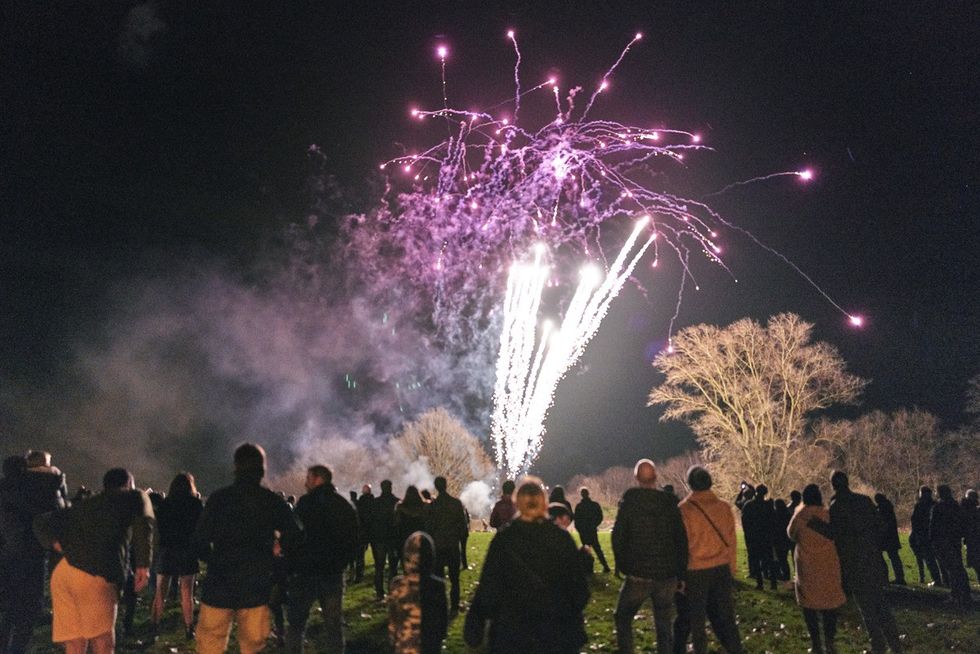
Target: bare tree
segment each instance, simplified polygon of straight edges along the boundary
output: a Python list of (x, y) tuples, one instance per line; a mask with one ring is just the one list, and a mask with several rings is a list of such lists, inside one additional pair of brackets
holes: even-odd
[(940, 468), (949, 475), (950, 482), (954, 480), (963, 486), (980, 489), (980, 373), (969, 380), (966, 395), (965, 411), (969, 418), (969, 422), (956, 430), (947, 434), (940, 452)]
[(683, 499), (691, 490), (687, 482), (687, 473), (691, 466), (705, 464), (699, 451), (692, 450), (656, 463), (658, 482), (661, 487), (668, 485), (672, 485), (677, 495)]
[(794, 314), (785, 313), (772, 317), (766, 326), (745, 318), (723, 328), (701, 324), (680, 331), (672, 341), (672, 351), (661, 353), (653, 363), (667, 378), (649, 394), (649, 404), (666, 404), (663, 420), (683, 420), (691, 426), (708, 462), (718, 462), (714, 475), (722, 492), (731, 492), (740, 478), (768, 484), (774, 495), (783, 494), (812, 476), (814, 458), (823, 454), (807, 429), (816, 412), (838, 404), (855, 404), (866, 382), (846, 372), (844, 361), (832, 345), (812, 341), (812, 326)]
[(877, 409), (854, 420), (822, 421), (815, 426), (816, 439), (831, 453), (833, 467), (845, 470), (853, 479), (862, 481), (869, 487), (888, 496), (902, 514), (908, 514), (921, 484), (936, 484), (939, 480), (936, 455), (944, 440), (936, 416), (919, 408), (903, 409), (887, 413)]
[(443, 408), (436, 408), (423, 414), (415, 421), (407, 424), (400, 435), (390, 442), (392, 456), (402, 457), (406, 461), (424, 461), (433, 476), (444, 476), (447, 480), (447, 487), (450, 494), (458, 496), (469, 481), (488, 479), (494, 472), (495, 468), (479, 440), (467, 430), (461, 422), (453, 417)]
[(966, 400), (965, 411), (971, 418), (974, 423), (980, 423), (980, 375), (976, 375), (969, 380), (966, 395)]
[(624, 492), (635, 484), (632, 468), (624, 466), (613, 466), (598, 474), (589, 476), (577, 475), (568, 481), (566, 488), (570, 494), (577, 494), (580, 488), (584, 486), (590, 489), (590, 497), (604, 507), (616, 507)]

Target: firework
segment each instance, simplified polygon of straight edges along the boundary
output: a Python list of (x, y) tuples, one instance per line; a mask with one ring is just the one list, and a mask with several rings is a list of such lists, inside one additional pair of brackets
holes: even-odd
[[(612, 120), (588, 118), (604, 93), (614, 92), (614, 72), (642, 35), (637, 33), (591, 89), (569, 88), (564, 93), (558, 80), (552, 77), (522, 91), (520, 72), (522, 59), (515, 31), (505, 33), (515, 53), (513, 98), (485, 110), (452, 108), (446, 92), (446, 44), (436, 49), (442, 80), (442, 107), (437, 109), (411, 108), (410, 117), (421, 123), (437, 121), (449, 127), (451, 135), (428, 148), (393, 158), (379, 166), (389, 174), (388, 192), (377, 216), (381, 227), (359, 251), (397, 251), (400, 278), (419, 295), (441, 337), (448, 343), (463, 343), (473, 338), (474, 316), (485, 316), (494, 310), (500, 290), (497, 284), (512, 261), (534, 242), (545, 242), (555, 256), (567, 261), (602, 254), (601, 227), (648, 215), (647, 233), (655, 236), (652, 266), (659, 260), (661, 247), (671, 251), (682, 264), (683, 277), (695, 281), (689, 263), (693, 253), (723, 267), (723, 231), (739, 230), (701, 200), (681, 197), (658, 188), (657, 181), (668, 170), (679, 172), (688, 167), (690, 155), (711, 149), (696, 130), (641, 127)], [(522, 99), (536, 93), (550, 93), (555, 103), (551, 119), (533, 129), (523, 123)], [(783, 176), (807, 181), (814, 175), (809, 169), (774, 173), (739, 182), (724, 189)], [(583, 109), (576, 106), (576, 96), (588, 96)]]
[(644, 217), (637, 224), (603, 279), (595, 267), (589, 266), (580, 272), (581, 278), (558, 329), (553, 331), (549, 322), (544, 323), (539, 339), (537, 325), (541, 296), (550, 273), (543, 261), (545, 246), (537, 246), (533, 263), (512, 265), (508, 278), (498, 359), (491, 436), (499, 466), (515, 477), (524, 474), (538, 453), (545, 430), (544, 423), (558, 384), (571, 367), (576, 363), (597, 331), (610, 305), (654, 239), (650, 234), (641, 246), (635, 247), (649, 221)]
[[(571, 280), (573, 267), (584, 259), (605, 264), (611, 279), (621, 279), (603, 251), (603, 243), (622, 242), (632, 225), (640, 225), (628, 242), (642, 243), (653, 268), (664, 254), (673, 255), (681, 266), (676, 305), (667, 331), (672, 332), (686, 285), (698, 287), (691, 265), (699, 257), (728, 270), (722, 258), (728, 234), (740, 232), (789, 264), (858, 327), (863, 320), (846, 312), (788, 259), (720, 215), (705, 202), (671, 192), (666, 182), (687, 172), (700, 154), (712, 151), (698, 130), (635, 124), (597, 117), (604, 96), (621, 91), (614, 73), (643, 35), (636, 34), (606, 71), (583, 88), (552, 77), (527, 84), (520, 79), (523, 62), (516, 32), (509, 30), (505, 41), (515, 54), (513, 96), (484, 108), (454, 108), (447, 78), (448, 43), (439, 43), (434, 51), (442, 90), (435, 107), (411, 106), (407, 116), (436, 141), (432, 146), (407, 151), (379, 165), (386, 178), (386, 189), (377, 209), (348, 223), (343, 237), (357, 266), (357, 284), (393, 312), (393, 324), (420, 326), (433, 334), (428, 344), (457, 362), (452, 371), (465, 370), (487, 390), (475, 393), (483, 401), (493, 382), (494, 354), (498, 354), (496, 390), (500, 405), (493, 405), (495, 438), (504, 438), (509, 468), (526, 466), (539, 447), (541, 431), (533, 421), (544, 418), (557, 382), (578, 355), (561, 359), (557, 348), (532, 340), (538, 327), (522, 321), (536, 313), (544, 286)], [(785, 177), (809, 181), (814, 172), (803, 169), (762, 175), (724, 188), (713, 196), (750, 183)], [(544, 259), (510, 268), (539, 242), (548, 255), (548, 278), (540, 277)], [(499, 306), (505, 278), (508, 282), (506, 307)], [(625, 269), (635, 268), (639, 259), (629, 258)], [(514, 318), (517, 305), (525, 317)]]

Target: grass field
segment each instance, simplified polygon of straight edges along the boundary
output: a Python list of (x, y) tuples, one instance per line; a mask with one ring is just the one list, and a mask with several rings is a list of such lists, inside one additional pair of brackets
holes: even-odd
[[(948, 592), (919, 585), (913, 557), (905, 542), (902, 552), (909, 587), (891, 587), (888, 591), (908, 652), (927, 654), (946, 652), (980, 653), (980, 611), (958, 612), (944, 605)], [(752, 581), (739, 574), (736, 604), (745, 651), (753, 654), (783, 654), (808, 652), (809, 640), (791, 588), (774, 591), (756, 591)], [(375, 601), (369, 573), (365, 582), (348, 587), (345, 597), (345, 621), (347, 625), (348, 651), (352, 654), (387, 652), (385, 607)], [(615, 652), (615, 637), (612, 617), (620, 583), (614, 576), (597, 573), (591, 580), (592, 595), (586, 613), (588, 641), (583, 652)], [(193, 651), (193, 644), (184, 640), (178, 604), (169, 603), (158, 641), (154, 644), (135, 642), (121, 642), (118, 651), (143, 651), (152, 654), (174, 654)], [(856, 654), (866, 651), (869, 645), (856, 610), (849, 603), (842, 612), (837, 647), (842, 654)], [(462, 574), (464, 604), (473, 593), (491, 534), (475, 533), (470, 536), (468, 551), (470, 569)], [(641, 610), (634, 624), (637, 652), (651, 652), (654, 644), (651, 610), (648, 602)], [(461, 653), (471, 651), (462, 643), (462, 614), (452, 622), (444, 651)], [(322, 651), (317, 642), (322, 633), (319, 615), (313, 615), (308, 630), (308, 652)], [(37, 630), (35, 652), (60, 651), (51, 645), (49, 627)], [(141, 603), (137, 617), (137, 638), (146, 631), (148, 600)], [(608, 532), (599, 535), (604, 548), (611, 561), (611, 549)], [(740, 552), (740, 571), (746, 570), (745, 553), (743, 548)], [(977, 579), (971, 574), (971, 584), (975, 591)], [(267, 652), (278, 649), (271, 641)], [(369, 554), (368, 571), (373, 574)], [(238, 652), (233, 642), (230, 651)], [(712, 640), (714, 650), (721, 649)]]

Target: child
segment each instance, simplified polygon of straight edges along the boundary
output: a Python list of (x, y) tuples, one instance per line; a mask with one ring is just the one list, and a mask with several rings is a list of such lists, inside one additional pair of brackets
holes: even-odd
[(395, 654), (439, 654), (448, 626), (448, 607), (444, 580), (432, 574), (434, 563), (434, 545), (430, 535), (417, 530), (406, 539), (403, 555), (403, 566), (405, 574), (392, 580), (388, 601), (389, 611), (389, 639), (393, 645)]

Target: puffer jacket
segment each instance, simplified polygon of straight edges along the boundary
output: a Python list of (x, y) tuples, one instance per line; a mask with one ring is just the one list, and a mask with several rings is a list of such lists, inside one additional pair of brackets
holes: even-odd
[(617, 567), (624, 574), (641, 578), (662, 580), (674, 577), (683, 579), (687, 569), (688, 559), (688, 542), (680, 511), (675, 501), (668, 493), (655, 489), (638, 487), (627, 490), (619, 504), (619, 510), (612, 532), (612, 544)]

